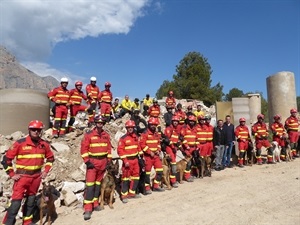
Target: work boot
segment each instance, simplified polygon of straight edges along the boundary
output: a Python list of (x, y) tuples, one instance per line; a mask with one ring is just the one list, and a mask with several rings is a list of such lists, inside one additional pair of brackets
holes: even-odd
[(188, 177), (190, 178), (186, 179), (187, 182), (194, 182), (194, 179), (192, 177)]
[(145, 192), (145, 196), (146, 195), (152, 194), (152, 191), (150, 190), (146, 190)]
[(89, 220), (91, 217), (92, 212), (91, 211), (87, 211), (85, 212), (84, 213), (84, 220)]
[(165, 191), (165, 189), (160, 187), (156, 187), (158, 188), (153, 188), (153, 191), (157, 192), (161, 192)]
[(58, 138), (59, 136), (60, 135), (57, 134), (53, 135), (53, 138)]
[(127, 202), (128, 204), (128, 198), (124, 198), (123, 200), (122, 198), (122, 203), (126, 204)]
[(172, 184), (173, 189), (174, 188), (178, 188), (178, 182), (174, 182), (176, 183)]
[(101, 210), (100, 206), (96, 206), (95, 208), (94, 206), (94, 211), (101, 211)]
[(128, 195), (128, 198), (131, 198), (129, 199), (134, 198), (132, 199), (136, 198), (134, 199), (138, 198), (141, 198), (141, 195), (140, 194), (136, 194), (134, 195)]

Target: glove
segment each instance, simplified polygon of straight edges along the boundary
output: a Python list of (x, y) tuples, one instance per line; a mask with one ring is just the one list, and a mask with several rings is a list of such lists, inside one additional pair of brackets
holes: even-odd
[(95, 168), (94, 164), (89, 161), (88, 161), (84, 164), (86, 164), (87, 169), (91, 169)]

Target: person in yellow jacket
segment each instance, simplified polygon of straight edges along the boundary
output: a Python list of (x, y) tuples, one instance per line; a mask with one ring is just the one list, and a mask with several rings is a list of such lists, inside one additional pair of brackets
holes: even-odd
[(153, 104), (153, 99), (149, 97), (151, 96), (148, 94), (146, 94), (146, 96), (143, 100), (143, 113), (142, 113), (144, 117), (147, 116), (148, 116), (148, 111), (149, 107)]
[(204, 118), (205, 115), (203, 111), (202, 112), (202, 108), (200, 104), (199, 105), (198, 103), (197, 108), (193, 113), (196, 117), (197, 119), (199, 116), (203, 116)]
[(128, 95), (125, 95), (125, 97), (122, 101), (121, 103), (121, 107), (120, 116), (122, 117), (127, 113), (131, 114), (132, 113), (131, 109), (132, 105), (132, 102), (130, 100)]
[(133, 113), (134, 111), (135, 110), (140, 110), (140, 106), (139, 99), (137, 98), (135, 98), (133, 104), (132, 102), (131, 109)]

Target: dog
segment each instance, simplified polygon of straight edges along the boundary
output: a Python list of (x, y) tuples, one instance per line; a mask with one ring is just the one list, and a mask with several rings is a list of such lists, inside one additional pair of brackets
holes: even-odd
[(247, 150), (245, 156), (246, 158), (244, 160), (245, 165), (251, 166), (255, 164), (256, 162), (255, 163), (256, 158), (255, 155), (253, 142), (249, 142)]
[(143, 158), (141, 157), (139, 157), (138, 160), (140, 171), (139, 173), (140, 177), (138, 185), (136, 190), (136, 194), (139, 194), (140, 193), (144, 195), (146, 194), (145, 185), (146, 177), (145, 166), (145, 162)]
[(191, 161), (192, 157), (190, 156), (185, 156), (185, 157), (176, 163), (176, 172), (179, 173), (179, 183), (182, 184), (183, 182), (183, 180), (184, 172), (186, 168), (188, 163)]
[(171, 159), (169, 154), (164, 153), (164, 156), (162, 160), (163, 173), (162, 177), (161, 186), (163, 189), (163, 185), (166, 185), (166, 189), (169, 190), (173, 189), (172, 188), (170, 182), (170, 163)]
[(273, 148), (272, 156), (273, 158), (273, 162), (277, 162), (275, 161), (281, 162), (280, 157), (280, 152), (279, 145), (277, 141), (273, 141), (271, 144)]
[(54, 189), (55, 188), (51, 185), (43, 182), (43, 188), (42, 186), (41, 196), (39, 204), (39, 209), (40, 209), (39, 213), (40, 217), (40, 225), (44, 224), (43, 223), (44, 210), (45, 212), (46, 210), (46, 217), (47, 225), (50, 225), (51, 223), (57, 215), (55, 206), (54, 202), (55, 200), (53, 195)]
[(288, 140), (285, 141), (286, 156), (286, 162), (291, 162), (292, 160), (292, 155), (291, 148), (290, 144)]
[(196, 172), (195, 177), (203, 178), (204, 176), (205, 161), (203, 157), (200, 156), (199, 150), (194, 150), (192, 154), (192, 160), (191, 158), (192, 163), (192, 167), (194, 168)]
[[(102, 180), (101, 185), (99, 202), (100, 208), (102, 211), (104, 208), (104, 204), (107, 204), (111, 210), (112, 208), (113, 210), (114, 195), (116, 187), (116, 182), (117, 176), (119, 172), (119, 165), (118, 161), (114, 160), (113, 160), (107, 164), (106, 173)], [(113, 162), (116, 161), (115, 163)]]

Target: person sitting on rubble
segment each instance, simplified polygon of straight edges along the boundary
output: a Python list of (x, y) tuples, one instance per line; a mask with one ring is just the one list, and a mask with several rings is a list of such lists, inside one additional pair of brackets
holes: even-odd
[(119, 106), (121, 106), (119, 102), (119, 98), (115, 98), (113, 104), (112, 102), (112, 107), (111, 116), (114, 120), (121, 117), (120, 114), (121, 107)]
[(120, 116), (122, 117), (127, 113), (129, 113), (131, 116), (132, 111), (131, 110), (132, 103), (131, 102), (128, 95), (125, 95), (125, 97), (122, 101), (121, 103), (121, 107)]
[(137, 98), (135, 98), (133, 104), (132, 102), (131, 109), (133, 113), (135, 109), (136, 111), (136, 109), (139, 110), (140, 110), (140, 106), (139, 99)]

